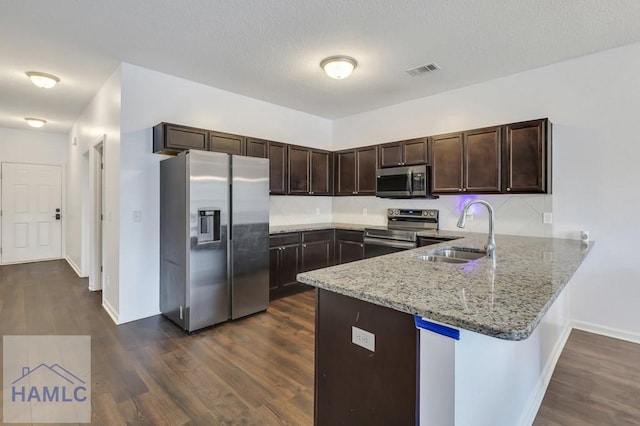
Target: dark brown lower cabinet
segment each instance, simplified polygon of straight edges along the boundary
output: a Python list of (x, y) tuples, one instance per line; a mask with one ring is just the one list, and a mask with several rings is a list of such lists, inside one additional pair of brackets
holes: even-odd
[[(418, 335), (411, 315), (317, 288), (316, 299), (315, 426), (342, 425), (415, 425), (417, 416), (417, 389)], [(352, 343), (353, 327), (375, 334), (374, 352)]]
[(300, 237), (300, 232), (291, 233), (279, 234), (270, 236), (270, 246), (269, 250), (270, 256), (270, 298), (274, 298), (296, 290), (294, 288), (303, 286), (297, 282), (296, 277), (299, 271), (301, 254)]
[(335, 263), (338, 264), (346, 263), (358, 260), (364, 259), (364, 245), (363, 241), (364, 235), (362, 231), (336, 230), (335, 245)]
[(318, 231), (307, 231), (302, 233), (302, 258), (301, 271), (304, 272), (327, 267), (333, 265), (333, 260), (334, 230), (320, 230)]

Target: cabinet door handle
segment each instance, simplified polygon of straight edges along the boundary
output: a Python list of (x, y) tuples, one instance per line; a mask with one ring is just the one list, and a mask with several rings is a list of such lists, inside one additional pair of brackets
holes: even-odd
[(510, 191), (512, 189), (509, 187), (508, 186), (507, 191)]
[(364, 244), (360, 244), (361, 249), (363, 246), (364, 248)]
[(464, 190), (461, 188), (459, 188), (458, 191), (461, 192)]
[(305, 244), (303, 244), (303, 248), (306, 248), (308, 246)]

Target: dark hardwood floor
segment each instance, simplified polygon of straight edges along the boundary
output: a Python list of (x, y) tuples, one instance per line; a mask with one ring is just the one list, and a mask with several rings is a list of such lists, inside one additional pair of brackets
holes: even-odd
[(151, 425), (211, 425), (226, 424), (241, 425), (268, 424), (309, 425), (313, 423), (314, 318), (315, 302), (314, 292), (306, 292), (272, 302), (267, 312), (212, 328), (188, 336), (161, 315), (116, 327), (101, 306), (101, 294), (88, 291), (87, 280), (78, 278), (65, 261), (46, 262), (0, 267), (0, 334), (90, 334), (92, 339), (92, 423), (106, 425), (140, 424)]
[[(311, 425), (313, 421), (314, 320), (315, 300), (314, 292), (306, 292), (273, 301), (267, 312), (216, 327), (188, 336), (161, 315), (116, 327), (101, 306), (101, 294), (87, 291), (87, 280), (78, 278), (64, 260), (0, 267), (0, 334), (89, 334), (92, 338), (92, 423), (100, 425), (215, 425), (222, 424), (245, 425)], [(640, 346), (574, 329), (561, 356), (534, 425), (640, 425)]]
[(546, 425), (640, 425), (640, 345), (575, 329), (571, 334), (558, 362), (534, 423), (539, 426)]

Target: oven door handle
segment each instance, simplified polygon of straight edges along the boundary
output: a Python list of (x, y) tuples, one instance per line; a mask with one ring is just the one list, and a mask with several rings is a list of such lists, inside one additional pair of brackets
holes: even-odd
[(370, 245), (383, 246), (404, 249), (412, 249), (417, 247), (415, 242), (401, 241), (397, 240), (381, 239), (370, 238), (364, 237), (364, 245)]
[(410, 196), (411, 195), (413, 194), (413, 173), (411, 169), (408, 170), (408, 175), (407, 190)]

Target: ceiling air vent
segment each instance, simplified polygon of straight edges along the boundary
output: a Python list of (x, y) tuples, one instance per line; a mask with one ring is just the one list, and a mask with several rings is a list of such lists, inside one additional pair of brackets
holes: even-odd
[(405, 70), (409, 75), (414, 77), (417, 76), (430, 72), (440, 69), (439, 65), (435, 63), (432, 63), (428, 64), (409, 69)]

